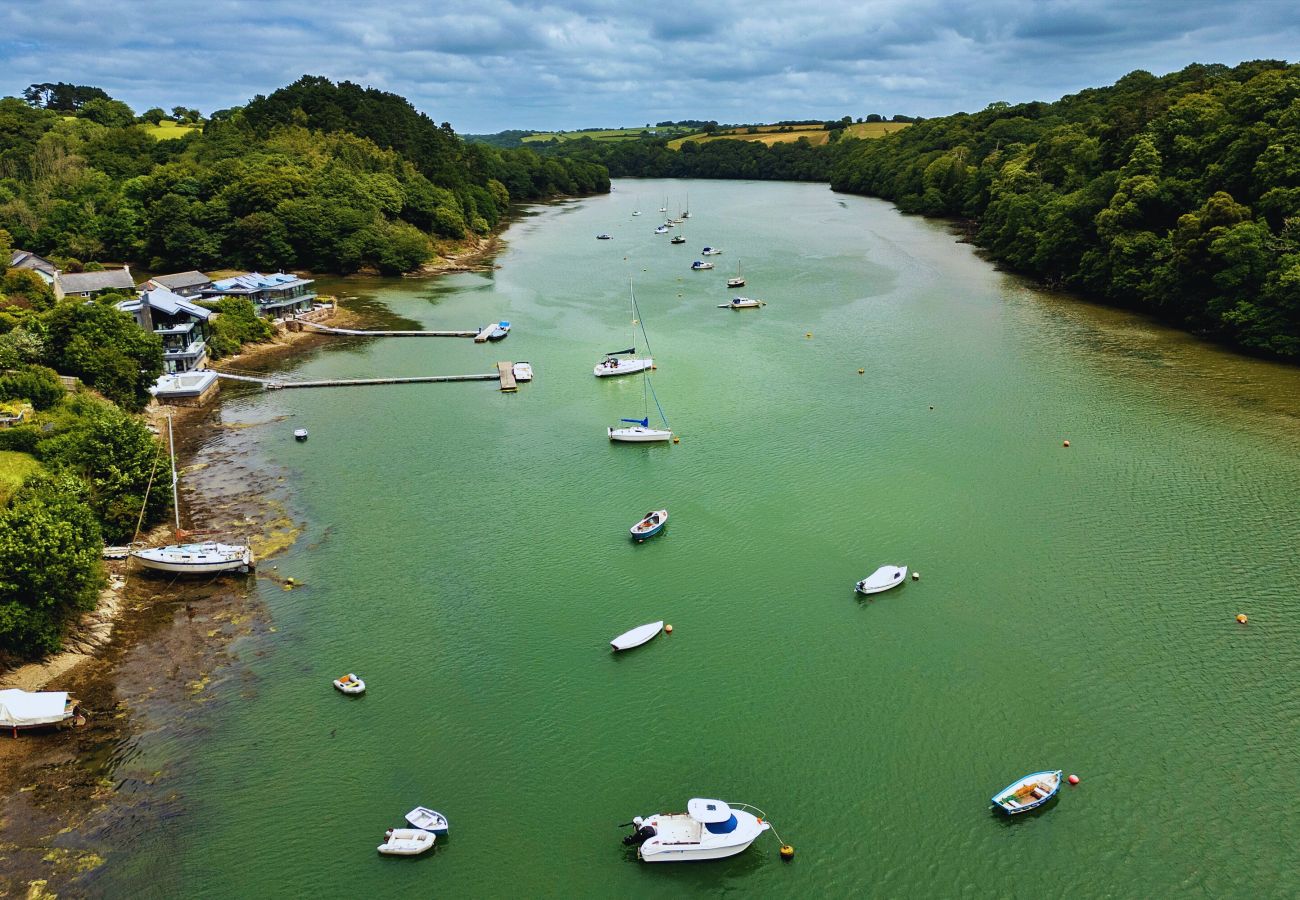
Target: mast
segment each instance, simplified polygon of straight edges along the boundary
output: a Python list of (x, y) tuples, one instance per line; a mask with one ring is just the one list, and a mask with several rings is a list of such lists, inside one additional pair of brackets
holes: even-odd
[(178, 490), (178, 478), (175, 463), (174, 438), (172, 424), (172, 417), (169, 412), (168, 419), (169, 451), (171, 466), (171, 484), (172, 488), (176, 530), (179, 534), (181, 528), (179, 513)]

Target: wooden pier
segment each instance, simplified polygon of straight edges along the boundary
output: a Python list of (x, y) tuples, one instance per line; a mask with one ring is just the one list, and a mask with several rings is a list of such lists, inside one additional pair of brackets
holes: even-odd
[(308, 327), (319, 332), (348, 336), (422, 337), (450, 337), (473, 338), (477, 339), (481, 332), (476, 330), (423, 331), (405, 330), (364, 330), (339, 328), (305, 320), (295, 320), (300, 327)]
[(500, 383), (500, 390), (503, 392), (513, 392), (517, 391), (517, 384), (513, 370), (514, 362), (498, 361), (497, 366)]
[(488, 341), (489, 337), (498, 327), (498, 323), (490, 323), (477, 332), (473, 335), (475, 343), (483, 343)]
[(498, 381), (503, 392), (517, 392), (517, 383), (513, 370), (514, 362), (497, 362), (497, 372), (479, 374), (350, 379), (328, 379), (304, 381), (292, 381), (223, 372), (215, 372), (221, 378), (260, 384), (264, 390), (275, 390), (330, 387), (349, 387), (356, 386), (480, 381)]

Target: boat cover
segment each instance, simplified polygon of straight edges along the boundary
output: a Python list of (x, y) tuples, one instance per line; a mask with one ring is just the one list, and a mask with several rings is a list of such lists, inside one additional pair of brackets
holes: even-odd
[(724, 802), (710, 799), (694, 798), (688, 801), (688, 814), (695, 820), (704, 824), (727, 822), (732, 817), (732, 812), (729, 806)]
[(67, 692), (29, 692), (18, 689), (0, 690), (0, 726), (11, 727), (20, 727), (56, 723), (64, 720), (66, 716)]

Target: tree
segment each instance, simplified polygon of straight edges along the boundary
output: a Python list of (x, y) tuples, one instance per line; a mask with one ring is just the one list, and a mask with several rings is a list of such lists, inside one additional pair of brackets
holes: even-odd
[(96, 98), (88, 101), (80, 107), (79, 115), (106, 127), (121, 128), (134, 124), (135, 114), (127, 104), (120, 101), (104, 98)]
[(162, 108), (154, 107), (141, 114), (140, 121), (156, 126), (168, 116)]
[(157, 335), (140, 329), (132, 316), (115, 308), (111, 303), (70, 301), (58, 305), (49, 315), (47, 322), (50, 364), (60, 373), (77, 376), (115, 402), (130, 410), (141, 410), (150, 398), (149, 390), (163, 369), (161, 342)]
[(27, 400), (38, 410), (47, 410), (64, 398), (66, 392), (56, 372), (46, 367), (36, 365), (32, 365), (0, 374), (0, 400)]
[(59, 82), (29, 85), (23, 92), (23, 97), (30, 106), (65, 111), (75, 111), (81, 108), (88, 102), (95, 99), (112, 100), (110, 96), (100, 88)]
[(0, 648), (22, 657), (33, 657), (59, 648), (64, 624), (75, 614), (93, 607), (104, 578), (100, 555), (103, 544), (101, 532), (87, 503), (85, 486), (71, 474), (30, 476), (0, 514)]

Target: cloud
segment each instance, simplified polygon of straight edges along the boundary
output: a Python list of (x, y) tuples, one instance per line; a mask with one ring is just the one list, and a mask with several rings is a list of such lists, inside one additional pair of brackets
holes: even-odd
[(88, 0), (43, 0), (39, 16), (15, 2), (0, 7), (0, 89), (14, 95), (31, 82), (64, 80), (101, 86), (137, 109), (181, 104), (206, 110), (237, 105), (310, 73), (355, 81), (403, 94), (438, 121), (450, 121), (463, 132), (634, 124), (671, 118), (709, 118), (730, 122), (895, 113), (930, 115), (983, 108), (991, 101), (1045, 99), (1112, 82), (1135, 68), (1163, 73), (1194, 63), (1294, 56), (1300, 33), (1290, 2), (1247, 0), (1230, 5), (1208, 0), (982, 0), (821, 0), (799, 4), (769, 0), (723, 0), (696, 7), (612, 0), (444, 0), (395, 0), (379, 5), (323, 0), (170, 0), (116, 0), (110, 11)]

